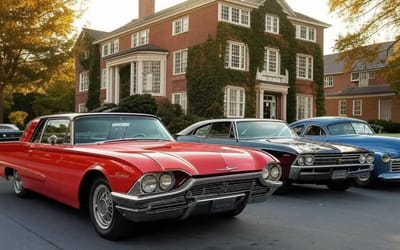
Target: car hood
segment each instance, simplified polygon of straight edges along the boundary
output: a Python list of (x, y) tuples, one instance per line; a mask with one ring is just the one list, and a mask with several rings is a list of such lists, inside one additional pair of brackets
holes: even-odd
[(265, 164), (267, 156), (263, 153), (240, 148), (234, 148), (216, 145), (208, 145), (195, 143), (167, 142), (146, 142), (120, 143), (106, 143), (98, 145), (92, 145), (80, 148), (81, 152), (93, 153), (106, 155), (128, 161), (144, 172), (155, 172), (173, 170), (182, 170), (192, 175), (201, 175), (222, 174), (238, 172), (260, 171)]
[(375, 152), (380, 153), (386, 153), (390, 154), (394, 158), (400, 157), (400, 138), (396, 138), (384, 136), (370, 135), (341, 135), (339, 136), (330, 136), (329, 141), (340, 143), (357, 146), (362, 147)]
[(279, 150), (295, 154), (304, 154), (327, 153), (344, 153), (366, 151), (357, 147), (328, 143), (313, 141), (297, 138), (289, 138), (287, 139), (273, 139), (251, 140), (250, 143), (254, 143), (258, 144), (257, 148), (264, 148), (272, 150)]

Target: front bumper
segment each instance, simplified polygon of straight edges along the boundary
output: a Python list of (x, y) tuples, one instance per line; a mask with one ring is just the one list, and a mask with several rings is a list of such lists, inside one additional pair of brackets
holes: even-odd
[(232, 211), (246, 205), (249, 202), (260, 202), (264, 201), (278, 188), (283, 184), (280, 182), (267, 182), (261, 179), (261, 172), (252, 173), (236, 174), (212, 177), (196, 178), (192, 178), (187, 181), (178, 189), (165, 193), (143, 196), (134, 196), (120, 193), (112, 192), (112, 197), (118, 211), (125, 217), (130, 220), (135, 222), (150, 221), (164, 219), (184, 219), (192, 215), (218, 213), (223, 212)]
[(346, 165), (337, 165), (305, 166), (291, 166), (289, 174), (289, 178), (295, 182), (310, 183), (325, 181), (333, 181), (338, 180), (338, 181), (356, 177), (368, 174), (373, 170), (373, 164), (350, 164)]

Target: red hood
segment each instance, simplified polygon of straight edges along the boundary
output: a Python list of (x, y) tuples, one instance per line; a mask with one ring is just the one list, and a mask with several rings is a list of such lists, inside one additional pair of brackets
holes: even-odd
[(122, 159), (129, 162), (137, 167), (143, 172), (148, 172), (168, 170), (183, 170), (192, 175), (199, 175), (222, 174), (231, 172), (256, 171), (260, 170), (264, 167), (266, 162), (270, 162), (271, 158), (264, 153), (259, 152), (250, 149), (234, 148), (223, 146), (202, 144), (174, 142), (136, 142), (118, 142), (88, 145), (75, 147), (78, 151), (106, 155)]

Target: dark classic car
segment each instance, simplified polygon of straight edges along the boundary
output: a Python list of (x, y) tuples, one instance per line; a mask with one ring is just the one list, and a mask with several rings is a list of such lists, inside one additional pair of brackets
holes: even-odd
[(368, 175), (373, 167), (373, 153), (367, 150), (351, 146), (331, 144), (311, 141), (299, 138), (284, 121), (269, 119), (217, 119), (198, 122), (190, 126), (175, 135), (178, 141), (186, 141), (202, 143), (252, 147), (269, 153), (278, 158), (281, 163), (283, 171), (282, 180), (284, 185), (277, 191), (280, 193), (285, 193), (292, 183), (304, 183), (323, 184), (334, 190), (346, 190), (350, 185), (350, 179), (362, 175)]
[(307, 139), (321, 141), (338, 143), (362, 147), (370, 150), (375, 153), (374, 169), (370, 176), (361, 176), (355, 180), (360, 186), (373, 186), (382, 181), (400, 181), (400, 139), (391, 137), (376, 135), (373, 130), (367, 122), (359, 119), (344, 117), (318, 117), (298, 121), (291, 124), (290, 125), (298, 135)]
[(12, 180), (14, 191), (17, 196), (24, 197), (32, 190), (76, 208), (87, 207), (95, 229), (100, 236), (111, 239), (119, 238), (127, 221), (139, 222), (163, 219), (182, 219), (199, 214), (218, 214), (229, 217), (239, 214), (249, 202), (264, 202), (280, 185), (281, 168), (276, 158), (257, 150), (176, 142), (164, 127), (158, 118), (150, 115), (122, 113), (82, 113), (80, 114), (63, 114), (40, 117), (30, 122), (19, 142), (0, 142), (0, 176)]
[(23, 132), (17, 126), (13, 124), (3, 123), (5, 124), (0, 124), (0, 141), (14, 141), (19, 140)]

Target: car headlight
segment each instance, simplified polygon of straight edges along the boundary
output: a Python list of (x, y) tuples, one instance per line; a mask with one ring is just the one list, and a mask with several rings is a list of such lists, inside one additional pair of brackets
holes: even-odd
[(166, 174), (161, 174), (159, 179), (159, 183), (160, 189), (164, 191), (169, 189), (173, 186), (174, 182), (174, 180), (171, 174), (165, 173)]
[(147, 175), (145, 176), (144, 176), (141, 182), (141, 188), (144, 193), (151, 193), (155, 191), (157, 187), (157, 180), (156, 176), (152, 175)]
[(300, 166), (304, 166), (305, 162), (305, 158), (303, 156), (299, 156), (301, 157), (298, 157), (297, 162), (298, 165)]
[(314, 161), (314, 157), (310, 155), (308, 155), (304, 157), (305, 161), (305, 165), (309, 166), (313, 165)]
[(269, 164), (264, 167), (262, 171), (262, 177), (265, 181), (269, 181), (269, 180), (273, 181), (277, 181), (281, 178), (282, 172), (281, 166), (279, 164), (273, 163), (274, 164)]
[(362, 154), (359, 156), (359, 162), (362, 164), (366, 163), (367, 158), (366, 155)]
[(383, 162), (385, 163), (389, 163), (391, 160), (391, 156), (388, 154), (383, 154), (381, 157)]

